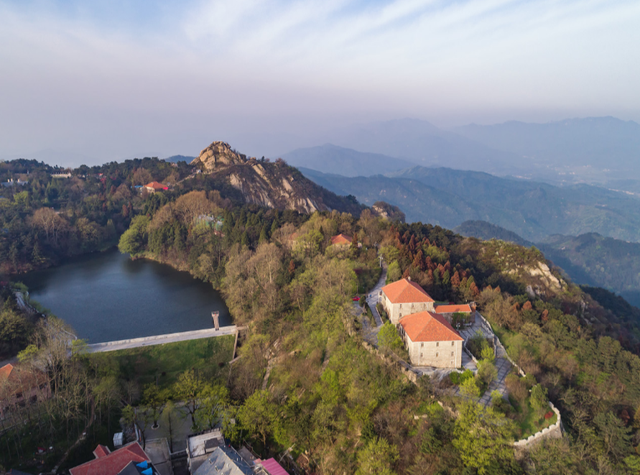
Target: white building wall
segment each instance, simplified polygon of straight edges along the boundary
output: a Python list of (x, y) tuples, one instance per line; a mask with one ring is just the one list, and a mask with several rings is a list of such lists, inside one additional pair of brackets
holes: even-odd
[(398, 324), (399, 320), (404, 316), (424, 311), (434, 311), (434, 306), (433, 302), (408, 303), (400, 304), (392, 304), (384, 292), (381, 292), (382, 294), (381, 302), (387, 313), (390, 320), (393, 324)]
[(462, 367), (462, 341), (423, 342), (413, 342), (405, 333), (404, 337), (405, 345), (408, 350), (411, 363), (416, 366), (430, 366), (444, 368), (458, 368)]

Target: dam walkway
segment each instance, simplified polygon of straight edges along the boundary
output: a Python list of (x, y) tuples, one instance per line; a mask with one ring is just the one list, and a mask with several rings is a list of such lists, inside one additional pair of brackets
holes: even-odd
[(87, 353), (93, 353), (115, 351), (141, 347), (192, 340), (208, 338), (229, 335), (234, 335), (248, 327), (239, 327), (235, 325), (221, 327), (217, 330), (213, 328), (209, 329), (191, 331), (137, 338), (115, 341), (100, 343), (96, 343), (87, 345)]

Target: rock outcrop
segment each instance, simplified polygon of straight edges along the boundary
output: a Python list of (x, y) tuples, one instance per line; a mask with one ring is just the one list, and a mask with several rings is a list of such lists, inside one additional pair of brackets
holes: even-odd
[(204, 172), (212, 172), (223, 167), (231, 165), (243, 164), (247, 161), (246, 156), (238, 153), (231, 149), (228, 143), (220, 141), (215, 141), (200, 152), (199, 156), (192, 161), (191, 164), (199, 167)]
[(218, 181), (222, 180), (240, 192), (246, 202), (283, 210), (287, 209), (305, 213), (312, 213), (316, 211), (330, 211), (335, 209), (342, 212), (348, 212), (358, 216), (365, 207), (361, 205), (352, 197), (341, 197), (315, 184), (302, 175), (296, 168), (288, 166), (283, 160), (279, 159), (273, 162), (267, 159), (258, 160), (239, 153), (232, 149), (229, 144), (221, 141), (215, 141), (201, 152), (191, 163), (205, 174)]

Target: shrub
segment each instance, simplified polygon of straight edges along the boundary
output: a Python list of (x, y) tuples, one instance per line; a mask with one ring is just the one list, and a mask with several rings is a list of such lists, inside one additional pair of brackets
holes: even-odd
[(484, 384), (488, 385), (497, 378), (497, 370), (495, 366), (491, 361), (487, 360), (483, 360), (478, 363), (478, 377)]
[(467, 369), (463, 373), (453, 372), (449, 374), (450, 379), (453, 384), (458, 385), (469, 379), (474, 377), (474, 375), (472, 371)]
[(463, 396), (474, 397), (479, 397), (481, 393), (480, 394), (480, 389), (477, 384), (474, 378), (470, 378), (463, 381), (460, 385), (460, 391)]

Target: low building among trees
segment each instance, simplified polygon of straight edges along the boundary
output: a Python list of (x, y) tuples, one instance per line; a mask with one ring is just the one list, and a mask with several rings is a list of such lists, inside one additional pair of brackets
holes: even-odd
[(128, 444), (115, 451), (111, 452), (109, 448), (99, 444), (93, 452), (95, 459), (70, 469), (69, 471), (71, 475), (105, 475), (132, 474), (156, 475), (158, 472), (154, 468), (149, 457), (137, 441)]
[(45, 373), (39, 370), (22, 365), (18, 366), (8, 364), (0, 368), (0, 418), (4, 418), (16, 405), (23, 406), (27, 404), (46, 399), (50, 397), (51, 393), (48, 379)]
[(381, 289), (381, 303), (387, 313), (390, 320), (393, 324), (397, 324), (403, 316), (422, 311), (434, 311), (434, 299), (419, 285), (409, 279), (403, 279), (387, 285)]
[(349, 246), (353, 242), (353, 238), (350, 236), (341, 233), (331, 238), (331, 243), (332, 245), (341, 246)]
[[(457, 324), (462, 324), (467, 325), (475, 323), (476, 304), (473, 302), (469, 304), (453, 305), (455, 304), (445, 305), (435, 305), (435, 313), (442, 315), (446, 318), (448, 322), (455, 326)], [(465, 321), (458, 321), (463, 320)]]
[(416, 366), (430, 366), (444, 368), (457, 368), (462, 366), (462, 345), (464, 340), (460, 335), (442, 315), (427, 311), (421, 311), (401, 318), (398, 328), (407, 348), (411, 363)]
[(168, 190), (169, 187), (167, 185), (154, 181), (153, 181), (144, 186), (145, 190), (151, 193), (153, 193), (157, 191), (164, 191)]

